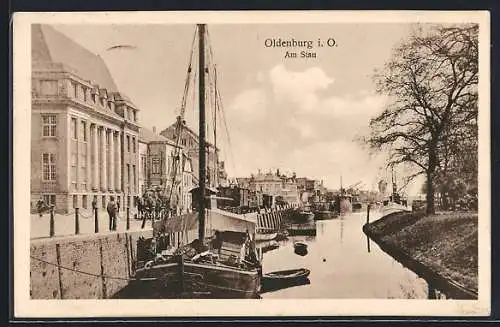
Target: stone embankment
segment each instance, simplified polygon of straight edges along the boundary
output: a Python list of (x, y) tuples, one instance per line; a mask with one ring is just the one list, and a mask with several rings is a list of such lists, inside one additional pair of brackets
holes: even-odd
[(478, 293), (478, 217), (477, 213), (467, 213), (449, 212), (426, 216), (422, 213), (415, 213), (396, 213), (388, 215), (372, 223), (363, 225), (363, 232), (379, 245), (381, 249), (428, 282), (430, 288), (436, 289), (445, 294), (447, 298), (460, 299), (477, 299)]

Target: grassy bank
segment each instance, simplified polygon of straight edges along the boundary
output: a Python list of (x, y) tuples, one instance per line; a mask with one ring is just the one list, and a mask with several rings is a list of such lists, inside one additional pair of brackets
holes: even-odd
[(386, 243), (391, 244), (403, 251), (411, 258), (424, 264), (440, 275), (453, 280), (469, 289), (477, 292), (478, 288), (478, 240), (477, 227), (478, 217), (477, 213), (465, 213), (447, 212), (426, 217), (421, 213), (404, 213), (392, 214), (370, 224), (367, 228), (370, 233), (377, 236)]

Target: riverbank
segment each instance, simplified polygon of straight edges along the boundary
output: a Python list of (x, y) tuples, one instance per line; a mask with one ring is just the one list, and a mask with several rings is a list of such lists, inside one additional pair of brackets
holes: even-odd
[(426, 279), (430, 279), (439, 284), (446, 284), (453, 297), (460, 296), (467, 296), (467, 293), (477, 294), (478, 288), (478, 240), (477, 227), (478, 217), (477, 213), (468, 213), (446, 212), (426, 217), (423, 213), (397, 213), (389, 215), (363, 227), (364, 232), (371, 238), (380, 245), (383, 250), (405, 265), (412, 266), (411, 269)]

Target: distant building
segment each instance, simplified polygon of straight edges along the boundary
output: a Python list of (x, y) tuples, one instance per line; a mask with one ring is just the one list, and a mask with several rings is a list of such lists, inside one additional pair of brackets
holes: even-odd
[[(300, 202), (300, 196), (298, 184), (295, 176), (290, 177), (280, 174), (278, 169), (274, 174), (271, 170), (267, 173), (263, 173), (259, 170), (257, 174), (250, 177), (242, 177), (236, 178), (239, 187), (250, 189), (250, 193), (249, 197), (252, 203), (255, 203), (260, 206), (264, 202), (273, 206), (279, 202), (282, 203), (294, 204)], [(266, 201), (262, 200), (263, 197), (267, 199)]]
[[(184, 148), (185, 152), (191, 161), (193, 170), (197, 175), (199, 170), (199, 139), (197, 133), (196, 133), (186, 125), (185, 121), (180, 122), (180, 117), (178, 117), (176, 122), (162, 131), (160, 134), (173, 142), (177, 142), (177, 127), (179, 123), (181, 123), (180, 134), (181, 132), (180, 145)], [(219, 149), (216, 149), (213, 144), (206, 142), (206, 148), (207, 154), (206, 158), (207, 172), (206, 170), (208, 185), (212, 187), (216, 187), (220, 185), (227, 185), (227, 176), (223, 162), (218, 161), (218, 155)]]
[(118, 90), (104, 61), (99, 57), (48, 25), (33, 24), (31, 28), (32, 88), (31, 173), (31, 198), (33, 202), (42, 197), (47, 204), (54, 204), (57, 212), (67, 213), (77, 207), (90, 210), (92, 199), (96, 200), (99, 207), (104, 208), (112, 195), (118, 200), (123, 208), (132, 205), (132, 198), (139, 193), (138, 180), (138, 135), (139, 131), (138, 108), (122, 93)]
[[(139, 141), (146, 146), (145, 154), (142, 154), (141, 158), (143, 166), (144, 176), (143, 192), (147, 190), (154, 190), (159, 191), (169, 198), (173, 206), (179, 207), (182, 212), (191, 207), (191, 195), (189, 191), (193, 186), (193, 173), (190, 160), (184, 152), (181, 146), (177, 146), (174, 142), (146, 128), (140, 128)], [(176, 155), (176, 148), (179, 149), (178, 154), (178, 158)]]

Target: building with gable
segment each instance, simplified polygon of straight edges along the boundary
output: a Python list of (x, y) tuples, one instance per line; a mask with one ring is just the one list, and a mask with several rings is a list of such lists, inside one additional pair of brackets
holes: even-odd
[[(196, 184), (198, 183), (199, 159), (199, 139), (197, 134), (192, 129), (188, 127), (185, 121), (180, 122), (180, 118), (181, 117), (177, 117), (177, 121), (162, 131), (160, 134), (173, 142), (177, 142), (177, 127), (179, 123), (181, 123), (181, 132), (180, 144), (191, 161), (194, 174), (193, 178)], [(209, 186), (214, 187), (227, 184), (227, 174), (224, 166), (224, 162), (218, 160), (219, 150), (213, 144), (206, 142), (207, 152), (207, 156), (206, 160), (207, 168), (207, 177)]]
[(170, 200), (173, 206), (178, 207), (180, 212), (186, 212), (186, 210), (191, 208), (192, 202), (190, 190), (194, 186), (193, 181), (193, 172), (190, 160), (182, 147), (161, 135), (157, 134), (154, 127), (152, 131), (141, 126), (139, 134), (139, 143), (142, 144), (141, 151), (141, 173), (140, 178), (142, 183), (141, 188), (141, 194), (149, 190), (158, 191), (167, 196)]

